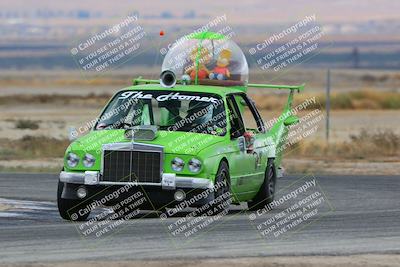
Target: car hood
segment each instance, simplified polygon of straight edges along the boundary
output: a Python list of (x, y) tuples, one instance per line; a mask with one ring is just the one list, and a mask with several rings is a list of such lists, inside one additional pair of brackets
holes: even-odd
[[(134, 140), (138, 143), (159, 145), (164, 147), (164, 153), (171, 154), (180, 154), (197, 155), (202, 150), (217, 143), (224, 141), (224, 137), (207, 134), (171, 131), (158, 131), (155, 139), (150, 141)], [(111, 143), (130, 142), (131, 140), (127, 139), (124, 134), (125, 130), (100, 130), (96, 131), (92, 131), (76, 140), (71, 144), (70, 149), (80, 151), (91, 151), (97, 154), (101, 152), (102, 145)]]

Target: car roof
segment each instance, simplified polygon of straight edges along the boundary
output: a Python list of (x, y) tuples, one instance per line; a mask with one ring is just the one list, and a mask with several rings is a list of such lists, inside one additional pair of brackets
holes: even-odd
[(211, 86), (205, 85), (176, 85), (176, 86), (172, 88), (168, 88), (164, 87), (159, 84), (141, 84), (137, 85), (124, 88), (118, 91), (135, 90), (147, 90), (168, 91), (172, 91), (193, 92), (206, 93), (217, 94), (223, 96), (233, 93), (244, 93), (243, 89), (232, 87)]

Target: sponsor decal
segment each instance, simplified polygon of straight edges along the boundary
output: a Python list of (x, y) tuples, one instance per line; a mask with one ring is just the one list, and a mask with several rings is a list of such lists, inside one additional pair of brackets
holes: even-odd
[[(172, 92), (168, 94), (158, 95), (156, 98), (157, 101), (160, 102), (171, 100), (185, 100), (189, 101), (193, 100), (197, 101), (214, 103), (218, 103), (218, 99), (213, 97), (204, 96), (186, 95), (181, 94), (178, 92)], [(136, 98), (141, 99), (152, 99), (154, 95), (150, 94), (147, 94), (140, 91), (139, 92), (135, 91), (126, 91), (128, 92), (123, 92), (119, 97), (118, 99)]]

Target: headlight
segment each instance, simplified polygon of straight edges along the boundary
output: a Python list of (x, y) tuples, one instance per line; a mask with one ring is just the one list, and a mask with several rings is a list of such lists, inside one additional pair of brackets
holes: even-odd
[(67, 156), (66, 160), (67, 158), (67, 163), (69, 167), (76, 167), (78, 165), (79, 161), (79, 157), (75, 154), (71, 152), (70, 153), (69, 152)]
[(95, 162), (95, 157), (92, 155), (87, 153), (87, 155), (86, 153), (83, 159), (83, 164), (84, 166), (89, 168), (93, 166)]
[(181, 158), (177, 157), (176, 157), (172, 160), (171, 165), (172, 169), (175, 171), (182, 171), (185, 164), (183, 160)]
[(201, 167), (201, 161), (195, 158), (193, 158), (189, 161), (188, 165), (189, 164), (188, 166), (190, 171), (194, 173), (196, 173), (200, 171)]

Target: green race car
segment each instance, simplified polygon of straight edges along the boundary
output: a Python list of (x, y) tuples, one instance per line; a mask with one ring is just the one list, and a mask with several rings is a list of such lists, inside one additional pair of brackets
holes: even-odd
[[(178, 207), (202, 207), (206, 205), (214, 211), (226, 210), (231, 203), (247, 202), (250, 210), (262, 208), (274, 199), (276, 180), (281, 174), (282, 146), (289, 126), (298, 122), (298, 118), (290, 114), (294, 92), (302, 90), (303, 86), (247, 84), (248, 66), (243, 52), (233, 41), (218, 33), (203, 32), (183, 37), (173, 45), (164, 59), (160, 80), (135, 79), (132, 86), (122, 89), (115, 94), (95, 121), (90, 132), (71, 143), (65, 152), (64, 167), (60, 174), (58, 189), (58, 207), (61, 217), (68, 220), (86, 220), (92, 209), (98, 206), (109, 206), (118, 211), (135, 193), (144, 196), (145, 200), (137, 205), (140, 209), (164, 211)], [(271, 128), (267, 130), (254, 102), (246, 95), (247, 87), (253, 87), (289, 90), (288, 100), (280, 117)], [(222, 205), (215, 200), (223, 196), (228, 205)]]

